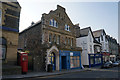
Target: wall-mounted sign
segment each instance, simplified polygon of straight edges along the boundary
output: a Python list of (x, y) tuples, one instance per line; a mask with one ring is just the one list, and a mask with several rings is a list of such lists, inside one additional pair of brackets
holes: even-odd
[(70, 56), (73, 56), (73, 52), (70, 52)]

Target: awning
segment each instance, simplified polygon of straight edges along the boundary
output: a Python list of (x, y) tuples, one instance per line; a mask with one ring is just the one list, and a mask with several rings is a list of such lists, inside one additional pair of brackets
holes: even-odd
[(102, 56), (110, 56), (110, 53), (105, 52), (101, 53), (104, 55)]

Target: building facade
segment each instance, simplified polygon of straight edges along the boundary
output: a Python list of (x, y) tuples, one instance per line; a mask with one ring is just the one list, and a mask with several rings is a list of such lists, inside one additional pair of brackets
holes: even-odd
[(57, 5), (57, 9), (55, 10), (51, 10), (47, 15), (46, 13), (42, 14), (41, 20), (36, 23), (34, 23), (26, 29), (19, 34), (19, 48), (21, 48), (30, 52), (29, 55), (30, 56), (32, 56), (31, 65), (33, 66), (33, 70), (38, 71), (43, 71), (47, 70), (47, 66), (48, 64), (52, 64), (53, 66), (53, 70), (71, 69), (74, 68), (81, 68), (81, 58), (80, 54), (82, 50), (80, 47), (76, 47), (76, 28), (73, 26), (75, 26), (71, 21), (66, 12), (65, 8), (61, 7), (62, 6)]
[(82, 47), (81, 61), (82, 65), (91, 67), (91, 65), (96, 66), (94, 65), (102, 64), (102, 58), (101, 60), (102, 56), (101, 58), (102, 55), (100, 54), (96, 54), (101, 52), (101, 47), (100, 43), (95, 40), (91, 29), (92, 28), (88, 27), (86, 28), (80, 29), (80, 35), (81, 36), (77, 37), (76, 41), (78, 41), (76, 43), (77, 47)]
[(17, 63), (17, 53), (18, 43), (19, 27), (19, 21), (21, 8), (18, 2), (1, 2), (0, 0), (0, 35), (1, 33), (0, 38), (0, 42), (3, 42), (1, 43), (0, 44), (0, 60), (2, 60), (2, 75), (6, 75), (19, 74), (21, 73), (21, 67), (20, 67), (16, 65)]
[(116, 61), (118, 54), (118, 44), (116, 39), (112, 37), (111, 37), (108, 35), (106, 35), (106, 36), (108, 40), (109, 47), (110, 59), (112, 61)]
[(21, 8), (18, 2), (0, 2), (1, 6), (0, 4), (0, 32), (2, 32), (2, 35), (0, 35), (0, 39), (2, 42), (0, 45), (2, 45), (2, 55), (1, 53), (2, 57), (0, 59), (2, 59), (2, 63), (5, 64), (15, 64), (17, 59), (17, 52), (18, 42), (19, 28), (19, 24), (20, 12)]
[(108, 44), (108, 39), (106, 38), (106, 34), (104, 29), (100, 29), (100, 30), (93, 31), (93, 34), (95, 38), (98, 42), (102, 44), (101, 48), (101, 52), (103, 55), (103, 61), (105, 62), (110, 60), (110, 56)]

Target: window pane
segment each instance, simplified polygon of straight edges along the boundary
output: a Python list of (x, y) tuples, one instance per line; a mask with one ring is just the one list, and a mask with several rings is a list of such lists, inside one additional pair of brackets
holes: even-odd
[(90, 60), (91, 65), (92, 64), (94, 64), (94, 59), (92, 57)]
[(77, 67), (80, 67), (80, 64), (78, 59), (77, 62)]
[(49, 61), (51, 64), (51, 57), (49, 57)]

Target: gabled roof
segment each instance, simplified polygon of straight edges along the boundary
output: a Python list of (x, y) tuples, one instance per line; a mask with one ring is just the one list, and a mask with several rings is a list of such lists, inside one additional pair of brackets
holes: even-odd
[(22, 31), (19, 33), (21, 34), (26, 31), (34, 27), (36, 26), (34, 25), (37, 25), (41, 23), (41, 20), (39, 20), (39, 21), (33, 24)]
[(91, 31), (92, 34), (91, 28), (89, 27), (81, 29), (80, 30), (80, 37), (88, 36), (89, 31)]
[(105, 29), (102, 29), (94, 31), (93, 32), (94, 37), (100, 37), (103, 31), (105, 34), (106, 34), (104, 30)]
[(85, 27), (87, 28), (80, 29), (80, 37), (88, 36), (90, 30), (93, 37), (93, 42), (98, 44), (102, 44), (101, 43), (97, 41), (94, 37), (93, 33), (91, 29), (91, 27)]

